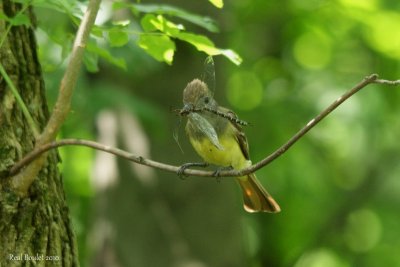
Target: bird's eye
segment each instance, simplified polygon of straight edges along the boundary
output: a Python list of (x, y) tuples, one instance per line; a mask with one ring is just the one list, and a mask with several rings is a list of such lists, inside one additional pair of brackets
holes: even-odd
[(205, 97), (204, 99), (204, 103), (208, 104), (210, 100), (209, 97)]

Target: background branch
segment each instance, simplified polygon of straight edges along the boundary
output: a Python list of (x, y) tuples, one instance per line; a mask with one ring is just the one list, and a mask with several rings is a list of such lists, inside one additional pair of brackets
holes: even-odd
[[(372, 74), (360, 82), (350, 90), (337, 99), (317, 116), (310, 121), (287, 142), (267, 157), (247, 168), (240, 170), (222, 171), (218, 173), (218, 176), (224, 177), (228, 176), (232, 177), (241, 176), (251, 173), (269, 164), (283, 154), (295, 143), (307, 133), (311, 129), (340, 105), (353, 95), (370, 84), (374, 83), (392, 85), (400, 85), (400, 80), (392, 81), (378, 79), (378, 74)], [(111, 147), (97, 143), (93, 141), (76, 139), (65, 139), (53, 142), (42, 145), (27, 155), (10, 169), (10, 175), (15, 175), (23, 167), (31, 162), (40, 155), (48, 150), (62, 146), (74, 145), (85, 146), (116, 155), (136, 163), (163, 170), (177, 173), (180, 167), (155, 161), (141, 157), (120, 149)], [(214, 177), (215, 173), (214, 171), (204, 171), (189, 169), (185, 169), (183, 173), (185, 175), (208, 177)]]
[[(70, 104), (73, 92), (77, 79), (80, 67), (83, 59), (85, 47), (88, 41), (91, 29), (94, 23), (100, 4), (101, 0), (91, 0), (89, 3), (86, 11), (79, 27), (74, 44), (69, 63), (62, 79), (57, 100), (50, 118), (44, 130), (36, 142), (35, 149), (39, 148), (45, 144), (50, 142), (55, 139), (60, 128), (68, 114), (70, 108)], [(44, 153), (25, 169), (16, 176), (11, 178), (11, 187), (17, 192), (23, 195), (25, 195), (40, 170), (43, 167), (46, 157)]]

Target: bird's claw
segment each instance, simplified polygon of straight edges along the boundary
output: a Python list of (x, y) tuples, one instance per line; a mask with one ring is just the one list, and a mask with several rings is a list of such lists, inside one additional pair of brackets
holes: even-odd
[(223, 171), (229, 171), (233, 169), (233, 167), (232, 166), (228, 166), (226, 167), (220, 167), (214, 171), (213, 176), (216, 177), (218, 182), (219, 182), (221, 178), (220, 176), (220, 172)]
[(178, 168), (177, 175), (182, 179), (184, 179), (185, 176), (188, 176), (184, 174), (185, 170), (191, 167), (207, 167), (208, 165), (208, 163), (186, 163), (182, 165)]

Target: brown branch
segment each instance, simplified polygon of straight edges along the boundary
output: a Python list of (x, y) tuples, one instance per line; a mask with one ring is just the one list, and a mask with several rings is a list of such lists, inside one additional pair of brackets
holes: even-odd
[(76, 35), (70, 59), (60, 85), (58, 98), (55, 105), (50, 118), (45, 128), (38, 141), (39, 145), (53, 141), (66, 118), (70, 109), (72, 95), (74, 90), (85, 51), (86, 46), (88, 42), (91, 28), (94, 24), (101, 0), (91, 0), (89, 3)]
[[(71, 100), (83, 58), (86, 45), (88, 41), (91, 29), (95, 21), (101, 0), (90, 0), (86, 11), (80, 25), (75, 39), (73, 48), (69, 62), (60, 85), (59, 94), (50, 118), (46, 126), (36, 143), (35, 150), (48, 143), (54, 140), (60, 128), (68, 114)], [(17, 192), (22, 195), (25, 195), (40, 170), (43, 167), (46, 157), (44, 153), (19, 174), (11, 179), (11, 187)]]
[[(310, 121), (287, 142), (267, 157), (247, 168), (240, 170), (224, 171), (218, 172), (218, 176), (224, 177), (229, 176), (233, 177), (246, 175), (255, 171), (267, 165), (287, 151), (290, 147), (306, 134), (310, 130), (335, 109), (353, 95), (368, 85), (372, 83), (391, 85), (395, 86), (400, 85), (400, 80), (392, 81), (378, 79), (378, 75), (376, 73), (366, 77), (366, 78), (336, 100), (322, 112)], [(20, 169), (28, 164), (41, 154), (51, 149), (62, 146), (75, 145), (85, 146), (110, 153), (121, 157), (136, 163), (163, 170), (177, 173), (181, 166), (175, 166), (162, 163), (141, 157), (125, 151), (100, 144), (92, 141), (75, 139), (65, 139), (62, 140), (46, 144), (38, 148), (27, 155), (10, 170), (10, 175), (16, 174)], [(185, 169), (183, 173), (185, 175), (208, 177), (214, 177), (215, 172), (211, 171), (204, 171), (189, 169)]]
[(373, 81), (373, 83), (380, 84), (384, 84), (389, 85), (396, 86), (400, 85), (400, 80), (393, 80), (395, 81), (380, 79), (375, 79), (377, 80)]
[[(378, 74), (371, 74), (365, 78), (355, 86), (347, 92), (335, 100), (335, 101), (319, 114), (311, 120), (291, 138), (283, 145), (270, 155), (262, 160), (245, 169), (242, 170), (241, 173), (246, 174), (251, 173), (259, 169), (268, 164), (280, 156), (284, 153), (295, 143), (310, 130), (340, 105), (349, 98), (356, 93), (368, 85), (376, 82), (378, 78)], [(394, 83), (388, 83), (392, 85)]]
[[(22, 168), (30, 163), (36, 159), (40, 155), (45, 152), (58, 147), (65, 146), (75, 145), (76, 146), (84, 146), (89, 147), (115, 155), (134, 162), (140, 164), (159, 169), (177, 173), (181, 166), (175, 166), (162, 163), (141, 157), (120, 149), (115, 148), (92, 141), (88, 140), (76, 139), (64, 139), (52, 142), (44, 145), (29, 153), (22, 159), (11, 168), (8, 175), (14, 175), (18, 173)], [(183, 174), (188, 175), (199, 176), (212, 177), (214, 172), (212, 171), (206, 171), (192, 170), (186, 169)]]

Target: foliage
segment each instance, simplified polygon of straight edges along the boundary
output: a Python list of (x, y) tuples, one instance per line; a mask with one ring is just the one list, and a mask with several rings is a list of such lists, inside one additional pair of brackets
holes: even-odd
[[(88, 47), (84, 62), (88, 70), (92, 72), (98, 71), (98, 59), (101, 58), (118, 67), (126, 70), (126, 63), (123, 58), (112, 55), (107, 47), (104, 47), (104, 41), (108, 42), (108, 47), (121, 47), (129, 45), (131, 38), (140, 47), (150, 55), (157, 60), (171, 64), (176, 49), (175, 40), (180, 40), (190, 44), (209, 55), (223, 55), (239, 66), (241, 62), (240, 56), (230, 49), (218, 49), (213, 42), (205, 36), (186, 31), (184, 24), (176, 24), (166, 17), (177, 18), (201, 27), (211, 32), (217, 32), (218, 28), (213, 20), (208, 17), (195, 14), (179, 8), (168, 5), (141, 4), (116, 1), (112, 3), (112, 10), (116, 12), (128, 9), (133, 17), (129, 16), (123, 20), (111, 20), (92, 28), (92, 39)], [(82, 3), (71, 0), (67, 1), (55, 0), (51, 1), (33, 0), (16, 0), (25, 5), (32, 5), (38, 8), (52, 10), (67, 16), (74, 25), (78, 25), (85, 7)], [(62, 48), (61, 61), (65, 60), (71, 47), (72, 35), (65, 34), (64, 29), (56, 25), (43, 24), (41, 19), (38, 26), (46, 33), (48, 37)], [(0, 17), (14, 25), (24, 25), (29, 26), (30, 22), (26, 15), (21, 13), (13, 18), (9, 18), (1, 12)], [(222, 8), (222, 1), (210, 1), (217, 7)], [(135, 21), (140, 19), (140, 25)]]

